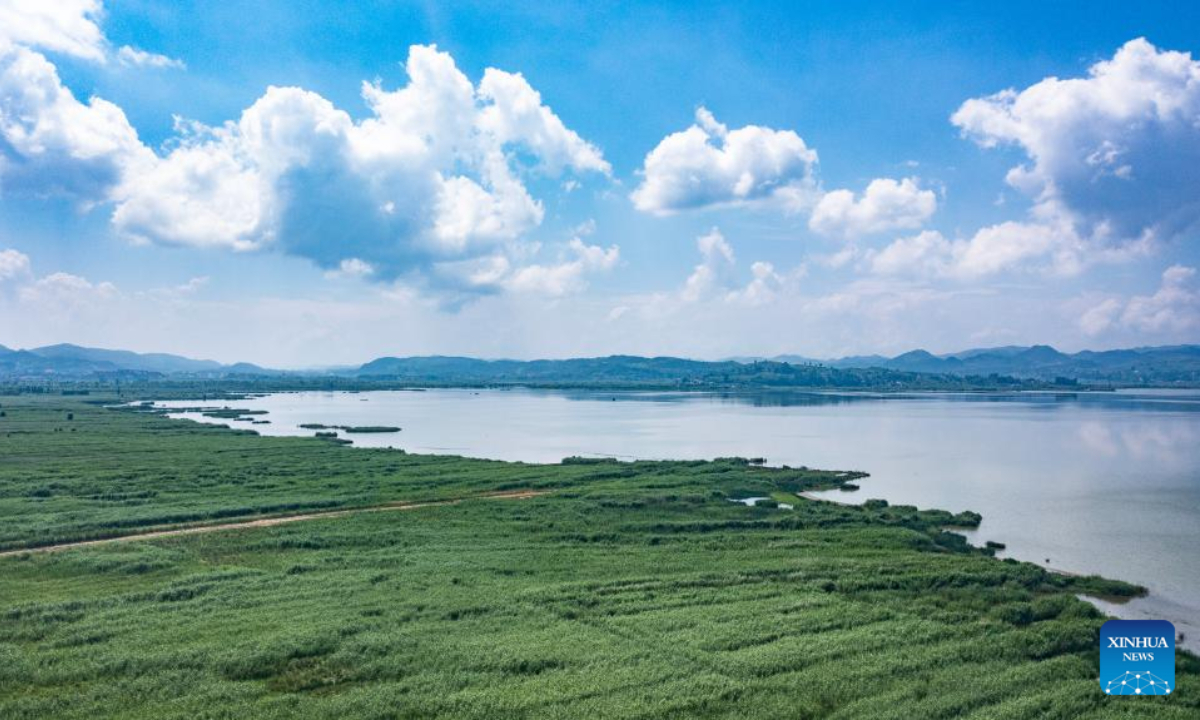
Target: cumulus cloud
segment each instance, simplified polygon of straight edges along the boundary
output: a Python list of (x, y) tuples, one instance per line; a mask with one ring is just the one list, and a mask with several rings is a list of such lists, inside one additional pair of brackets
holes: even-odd
[(1152, 296), (1135, 296), (1129, 301), (1121, 315), (1120, 322), (1125, 326), (1149, 332), (1190, 329), (1200, 327), (1200, 293), (1194, 284), (1197, 269), (1180, 265), (1174, 265), (1164, 271), (1159, 289)]
[(0, 49), (0, 186), (7, 192), (18, 192), (40, 195), (63, 194), (91, 203), (107, 200), (121, 179), (153, 160), (153, 153), (143, 145), (121, 109), (112, 103), (93, 97), (86, 103), (81, 102), (63, 85), (53, 64), (40, 54), (22, 47), (12, 47), (6, 52)]
[(1159, 288), (1152, 295), (1136, 295), (1128, 298), (1108, 297), (1088, 308), (1080, 316), (1078, 323), (1085, 335), (1094, 336), (1113, 330), (1135, 331), (1147, 335), (1177, 334), (1200, 329), (1200, 289), (1195, 282), (1197, 272), (1195, 268), (1176, 264), (1166, 269), (1162, 274)]
[(134, 242), (248, 250), (273, 249), (309, 259), (332, 275), (410, 282), (430, 287), (446, 280), (466, 283), (452, 291), (490, 291), (493, 275), (516, 287), (542, 286), (553, 292), (581, 285), (581, 275), (615, 261), (616, 253), (581, 243), (569, 249), (573, 256), (555, 265), (514, 266), (523, 236), (541, 224), (545, 211), (523, 181), (525, 174), (612, 173), (600, 150), (568, 128), (522, 75), (489, 68), (477, 87), (457, 68), (452, 58), (434, 47), (412, 46), (405, 66), (409, 84), (391, 91), (378, 82), (362, 84), (362, 96), (371, 114), (359, 122), (321, 96), (300, 88), (272, 87), (237, 119), (214, 127), (177, 119), (177, 133), (162, 156), (144, 145), (120, 108), (100, 98), (77, 99), (40, 50), (60, 52), (103, 63), (110, 55), (126, 66), (183, 67), (177, 60), (126, 45), (113, 53), (98, 24), (103, 9), (99, 1), (46, 3), (0, 0), (0, 181), (5, 192), (73, 197), (85, 208), (108, 203), (114, 228)]
[(845, 188), (822, 194), (814, 177), (819, 157), (796, 133), (752, 125), (730, 131), (704, 107), (697, 109), (695, 123), (686, 130), (668, 135), (646, 156), (641, 172), (643, 180), (630, 196), (638, 210), (664, 216), (685, 210), (729, 206), (772, 206), (791, 212), (812, 209), (808, 227), (818, 233), (850, 239), (891, 230), (919, 228), (935, 211), (938, 203), (934, 191), (921, 188), (917, 178), (873, 180), (860, 197)]
[(1029, 161), (1010, 169), (1007, 183), (1033, 199), (1035, 219), (1054, 218), (1072, 223), (1079, 236), (1098, 246), (1175, 237), (1200, 224), (1200, 192), (1195, 181), (1195, 168), (1200, 165), (1200, 66), (1189, 53), (1161, 51), (1141, 37), (1124, 44), (1111, 59), (1094, 64), (1086, 77), (1062, 79), (1050, 77), (1022, 90), (1009, 89), (988, 97), (967, 100), (952, 116), (952, 122), (984, 148), (1007, 145), (1022, 149)]
[(762, 305), (774, 299), (782, 288), (785, 281), (784, 277), (779, 274), (771, 263), (763, 261), (757, 261), (751, 264), (752, 279), (745, 287), (731, 291), (727, 296), (727, 300), (753, 306)]
[(588, 245), (578, 238), (573, 238), (568, 245), (568, 250), (575, 258), (554, 264), (533, 264), (521, 267), (502, 279), (504, 288), (517, 292), (530, 292), (552, 297), (559, 297), (586, 288), (585, 273), (608, 271), (615, 267), (619, 260), (619, 247), (615, 245), (605, 248), (593, 245)]
[[(932, 304), (954, 298), (956, 293), (903, 283), (867, 278), (854, 281), (842, 288), (826, 294), (803, 299), (802, 307), (806, 313), (833, 318), (868, 320), (873, 324), (877, 324), (877, 333), (893, 335), (897, 334), (896, 321)], [(845, 325), (839, 330), (854, 332), (853, 326)], [(894, 346), (895, 337), (887, 343)]]
[(696, 113), (696, 122), (686, 130), (668, 135), (646, 156), (642, 170), (643, 181), (630, 197), (641, 211), (662, 215), (690, 209), (757, 204), (774, 204), (790, 210), (798, 210), (808, 205), (815, 193), (814, 170), (819, 158), (795, 132), (750, 125), (733, 130), (718, 122), (708, 110), (700, 107)]
[(933, 190), (921, 189), (915, 177), (898, 180), (886, 178), (872, 180), (861, 197), (856, 198), (853, 192), (845, 189), (832, 191), (822, 196), (809, 219), (809, 228), (824, 235), (852, 238), (894, 230), (919, 228), (935, 211), (938, 203)]
[[(697, 247), (701, 255), (701, 262), (694, 267), (678, 294), (678, 299), (661, 297), (656, 300), (657, 304), (677, 302), (688, 304), (712, 300), (718, 300), (724, 303), (755, 306), (774, 300), (790, 278), (778, 272), (770, 262), (756, 261), (751, 264), (751, 279), (746, 285), (740, 285), (737, 275), (737, 261), (732, 247), (718, 228), (714, 226), (709, 232), (697, 238)], [(803, 266), (789, 274), (796, 279), (802, 275), (804, 270)]]
[[(522, 178), (528, 171), (553, 176), (566, 172), (610, 174), (600, 151), (566, 127), (522, 76), (490, 68), (477, 88), (456, 66), (451, 56), (432, 47), (413, 46), (405, 65), (410, 82), (399, 90), (386, 90), (381, 83), (363, 83), (362, 95), (371, 115), (359, 122), (316, 93), (299, 88), (272, 87), (236, 120), (213, 127), (178, 119), (178, 134), (162, 157), (143, 145), (119, 108), (96, 97), (81, 104), (60, 81), (53, 65), (39, 54), (19, 47), (0, 57), (0, 137), (4, 153), (0, 179), (24, 192), (73, 194), (90, 203), (111, 202), (113, 226), (126, 237), (145, 243), (253, 250), (269, 248), (305, 258), (333, 273), (391, 281), (401, 278), (429, 284), (449, 278), (467, 282), (457, 290), (490, 287), (486, 277), (544, 217), (543, 205), (531, 195)], [(434, 272), (436, 266), (455, 262), (480, 265), (470, 272)], [(554, 277), (572, 276), (569, 269), (558, 269)]]
[(732, 279), (736, 261), (733, 250), (718, 228), (714, 227), (708, 233), (697, 238), (697, 245), (703, 260), (697, 265), (687, 279), (681, 294), (683, 300), (693, 302), (711, 296), (715, 291), (727, 287)]
[(1079, 319), (1079, 327), (1087, 336), (1095, 336), (1105, 331), (1112, 326), (1114, 320), (1122, 310), (1124, 303), (1116, 298), (1108, 298), (1083, 312)]
[[(17, 250), (0, 250), (0, 313), (8, 313), (30, 322), (71, 319), (73, 325), (81, 319), (108, 315), (110, 321), (123, 322), (124, 314), (131, 311), (131, 306), (158, 307), (182, 304), (195, 298), (208, 285), (210, 278), (206, 276), (193, 277), (180, 284), (158, 286), (134, 292), (123, 291), (112, 282), (91, 280), (85, 277), (61, 271), (39, 276), (35, 275), (29, 258)], [(17, 304), (6, 308), (4, 304), (15, 300)]]
[(953, 273), (961, 276), (976, 277), (994, 274), (1050, 254), (1056, 255), (1052, 268), (1062, 274), (1078, 273), (1080, 261), (1072, 246), (1077, 244), (1077, 240), (1068, 228), (1036, 223), (1018, 222), (1006, 222), (980, 229), (970, 240), (954, 242)]
[(326, 271), (325, 276), (331, 278), (366, 278), (375, 273), (374, 267), (358, 258), (346, 258), (341, 261), (336, 269)]
[(455, 307), (477, 295), (490, 295), (505, 292), (520, 295), (557, 298), (582, 291), (588, 287), (588, 276), (611, 271), (620, 262), (620, 248), (616, 245), (605, 247), (589, 244), (582, 239), (595, 231), (595, 221), (589, 220), (575, 227), (570, 241), (557, 246), (557, 257), (552, 261), (535, 261), (543, 251), (542, 243), (517, 243), (507, 246), (504, 251), (463, 260), (454, 260), (435, 263), (432, 272), (444, 291), (436, 300), (444, 306)]
[(923, 275), (948, 275), (955, 247), (939, 231), (925, 231), (916, 235), (897, 239), (883, 249), (869, 253), (868, 262), (872, 272), (883, 275), (918, 274)]
[(134, 67), (146, 67), (162, 69), (185, 69), (186, 65), (183, 61), (159, 54), (146, 51), (126, 45), (119, 48), (117, 55), (119, 62), (124, 65)]
[(479, 129), (493, 136), (499, 145), (520, 144), (531, 151), (545, 171), (556, 175), (566, 168), (610, 174), (611, 168), (598, 149), (567, 128), (551, 109), (543, 104), (539, 93), (533, 89), (521, 74), (488, 68), (478, 88), (478, 96), (489, 103), (480, 110), (478, 121)]
[(30, 275), (30, 261), (27, 255), (13, 249), (0, 250), (0, 285), (22, 280)]
[[(240, 121), (216, 128), (181, 123), (178, 145), (164, 158), (156, 158), (144, 171), (124, 177), (113, 192), (117, 201), (112, 220), (118, 230), (141, 241), (165, 244), (226, 247), (238, 250), (256, 249), (276, 239), (279, 224), (309, 220), (320, 223), (320, 212), (311, 218), (289, 218), (286, 214), (288, 193), (297, 201), (309, 201), (309, 206), (296, 208), (300, 213), (338, 203), (340, 193), (354, 195), (344, 186), (330, 186), (331, 195), (318, 199), (319, 186), (301, 198), (293, 195), (305, 192), (306, 169), (333, 182), (353, 180), (338, 168), (350, 118), (319, 96), (297, 89), (272, 88), (242, 115)], [(333, 268), (354, 252), (340, 252), (334, 240), (365, 222), (347, 219), (340, 234), (332, 236), (325, 268)], [(379, 207), (363, 208), (368, 218), (383, 214)], [(322, 224), (312, 230), (317, 233), (334, 229)], [(302, 243), (305, 238), (288, 235), (293, 242)], [(277, 195), (276, 183), (288, 185)]]
[(900, 238), (880, 250), (870, 251), (865, 255), (868, 267), (873, 273), (883, 275), (911, 275), (973, 279), (1024, 266), (1032, 266), (1050, 254), (1054, 256), (1051, 264), (1043, 269), (1063, 275), (1074, 274), (1080, 270), (1079, 240), (1068, 227), (1022, 222), (1006, 222), (982, 228), (968, 239), (949, 240), (938, 231), (925, 231), (913, 236)]
[(117, 287), (109, 282), (94, 283), (82, 277), (64, 272), (56, 272), (36, 280), (20, 289), (20, 298), (22, 302), (48, 304), (68, 309), (73, 307), (86, 306), (96, 301), (109, 299), (117, 295)]
[[(214, 128), (191, 127), (175, 148), (149, 171), (127, 178), (120, 188), (112, 222), (123, 233), (155, 243), (229, 247), (238, 250), (274, 247), (311, 260), (324, 269), (342, 271), (342, 262), (351, 257), (373, 267), (372, 277), (387, 281), (441, 262), (485, 258), (485, 264), (498, 262), (490, 257), (541, 223), (545, 211), (521, 181), (520, 151), (546, 173), (609, 171), (598, 150), (567, 129), (520, 76), (491, 70), (477, 90), (449, 57), (433, 47), (413, 46), (407, 62), (408, 86), (390, 92), (378, 84), (364, 84), (363, 96), (373, 115), (359, 123), (317, 94), (297, 88), (271, 88), (235, 122)], [(468, 286), (486, 286), (475, 271), (467, 274)], [(463, 277), (458, 273), (442, 273), (440, 277)]]
[(102, 0), (0, 0), (0, 52), (18, 46), (43, 52), (58, 53), (89, 61), (104, 64), (113, 56), (121, 65), (133, 67), (168, 68), (183, 69), (185, 65), (182, 61), (127, 45), (113, 50), (100, 26), (104, 13)]
[(103, 11), (101, 0), (0, 0), (0, 52), (7, 46), (17, 45), (65, 54), (88, 60), (101, 62), (105, 60), (106, 42), (98, 23)]

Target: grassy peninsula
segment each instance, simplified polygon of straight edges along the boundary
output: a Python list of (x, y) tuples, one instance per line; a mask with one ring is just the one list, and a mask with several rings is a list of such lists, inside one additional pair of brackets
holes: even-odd
[[(862, 508), (807, 501), (795, 493), (852, 481), (857, 474), (762, 467), (747, 460), (624, 463), (572, 460), (556, 465), (529, 465), (344, 447), (315, 438), (266, 438), (249, 431), (177, 421), (137, 409), (107, 410), (102, 396), (0, 396), (0, 550), (11, 551), (0, 559), (0, 717), (10, 720), (57, 718), (786, 718), (1194, 718), (1200, 711), (1200, 662), (1180, 652), (1176, 694), (1160, 698), (1106, 698), (1096, 683), (1096, 638), (1103, 618), (1075, 594), (1131, 595), (1139, 589), (1116, 581), (1053, 575), (1034, 565), (999, 559), (942, 528), (978, 522), (977, 516), (869, 503)], [(400, 511), (354, 512), (286, 524), (38, 552), (27, 548), (170, 528), (400, 503), (432, 503)], [(484, 497), (517, 490), (544, 493), (519, 500)], [(729, 501), (747, 496), (773, 499), (754, 508)]]

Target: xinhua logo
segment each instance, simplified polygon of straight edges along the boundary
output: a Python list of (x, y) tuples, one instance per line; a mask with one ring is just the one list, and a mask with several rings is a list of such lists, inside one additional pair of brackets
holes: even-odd
[(1170, 622), (1158, 620), (1109, 620), (1102, 626), (1100, 636), (1100, 683), (1102, 691), (1110, 695), (1171, 695), (1175, 688), (1175, 628)]

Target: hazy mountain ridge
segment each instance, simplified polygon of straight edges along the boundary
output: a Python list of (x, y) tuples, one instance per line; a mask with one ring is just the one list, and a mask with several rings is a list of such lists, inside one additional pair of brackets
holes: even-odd
[(723, 386), (735, 385), (812, 387), (913, 388), (933, 387), (1020, 386), (1004, 378), (1062, 385), (1074, 382), (1114, 385), (1200, 386), (1200, 345), (1149, 347), (1065, 354), (1047, 345), (976, 348), (939, 356), (919, 348), (893, 357), (871, 355), (819, 360), (794, 355), (709, 361), (670, 357), (615, 356), (553, 360), (491, 360), (451, 356), (381, 357), (357, 367), (292, 372), (266, 369), (250, 363), (225, 364), (164, 353), (145, 353), (61, 344), (18, 351), (0, 344), (0, 377), (11, 379), (127, 379), (324, 376), (425, 384), (527, 384)]
[(952, 374), (961, 376), (998, 374), (1021, 378), (1052, 380), (1059, 377), (1072, 378), (1082, 382), (1129, 384), (1200, 384), (1200, 345), (1183, 345), (1094, 351), (1086, 350), (1071, 354), (1063, 353), (1048, 345), (1034, 345), (971, 349), (937, 356), (919, 348), (890, 358), (882, 356), (855, 356), (826, 360), (816, 360), (789, 355), (777, 356), (772, 360), (826, 365), (841, 368), (859, 368), (874, 367), (915, 372)]
[(475, 382), (502, 381), (512, 382), (579, 381), (659, 381), (698, 376), (714, 372), (744, 372), (742, 364), (728, 362), (708, 362), (669, 357), (618, 356), (609, 357), (522, 361), (512, 360), (485, 360), (462, 357), (431, 356), (402, 358), (384, 357), (365, 364), (355, 373), (360, 377), (385, 376), (399, 379), (437, 381), (452, 377), (459, 380)]
[(825, 365), (795, 364), (766, 360), (752, 362), (702, 361), (670, 357), (619, 356), (610, 357), (527, 361), (489, 360), (455, 357), (384, 357), (366, 364), (359, 370), (358, 378), (419, 384), (448, 385), (516, 385), (680, 388), (685, 389), (757, 388), (830, 388), (876, 390), (922, 390), (1027, 389), (1046, 386), (1037, 382), (998, 377), (981, 378), (876, 368), (837, 368)]
[(25, 350), (14, 350), (0, 345), (0, 376), (27, 378), (50, 377), (73, 379), (84, 378), (127, 377), (132, 379), (162, 377), (176, 375), (219, 377), (231, 375), (274, 375), (280, 372), (264, 369), (248, 363), (226, 365), (210, 360), (198, 360), (166, 353), (136, 353), (132, 351), (90, 348), (69, 344), (58, 344)]

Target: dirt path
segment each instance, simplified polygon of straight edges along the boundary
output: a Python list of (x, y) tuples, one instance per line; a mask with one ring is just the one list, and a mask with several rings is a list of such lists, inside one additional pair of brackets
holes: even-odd
[(216, 524), (166, 528), (108, 538), (70, 542), (44, 546), (0, 551), (0, 558), (28, 553), (41, 553), (106, 544), (241, 529), (267, 527), (302, 521), (333, 518), (363, 513), (410, 510), (428, 507), (451, 505), (474, 499), (498, 499), (515, 500), (526, 499), (546, 494), (550, 491), (526, 490), (496, 492), (451, 499), (422, 502), (394, 502), (381, 505), (266, 517), (256, 519)]

